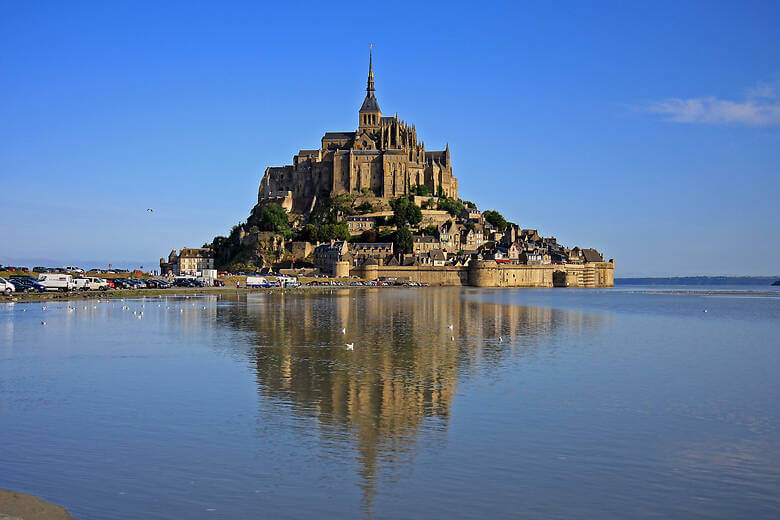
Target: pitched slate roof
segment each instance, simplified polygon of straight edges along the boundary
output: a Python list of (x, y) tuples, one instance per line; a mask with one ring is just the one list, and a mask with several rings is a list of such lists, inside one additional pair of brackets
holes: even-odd
[(376, 97), (372, 94), (367, 94), (361, 107), (360, 112), (375, 112), (380, 110)]
[(584, 249), (583, 248), (582, 252), (585, 262), (603, 262), (603, 258), (601, 254), (596, 250), (592, 248)]
[(326, 132), (323, 137), (323, 139), (350, 139), (355, 136), (355, 132)]

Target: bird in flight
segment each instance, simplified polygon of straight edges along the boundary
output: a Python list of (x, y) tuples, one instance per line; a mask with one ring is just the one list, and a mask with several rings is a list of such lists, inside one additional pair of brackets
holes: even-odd
[(153, 212), (155, 211), (151, 208), (147, 208), (146, 211), (149, 212)]
[(349, 350), (354, 350), (354, 343), (348, 343), (350, 344), (346, 344), (346, 349)]

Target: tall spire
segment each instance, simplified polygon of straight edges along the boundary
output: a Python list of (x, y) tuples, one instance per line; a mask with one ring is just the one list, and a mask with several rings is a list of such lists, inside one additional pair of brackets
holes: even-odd
[(367, 93), (369, 96), (373, 96), (375, 91), (374, 81), (374, 77), (372, 69), (372, 52), (373, 44), (370, 44), (370, 53), (369, 68), (367, 84)]
[(372, 63), (373, 59), (372, 52), (373, 44), (370, 44), (370, 50), (369, 69), (367, 82), (366, 95), (359, 113), (370, 114), (370, 115), (361, 116), (360, 121), (360, 128), (369, 126), (375, 129), (380, 125), (381, 111), (375, 96), (374, 77)]

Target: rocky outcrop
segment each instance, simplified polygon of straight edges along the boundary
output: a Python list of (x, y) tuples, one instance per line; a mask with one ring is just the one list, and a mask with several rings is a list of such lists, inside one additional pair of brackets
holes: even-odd
[(76, 520), (63, 507), (47, 502), (33, 495), (0, 489), (0, 520)]

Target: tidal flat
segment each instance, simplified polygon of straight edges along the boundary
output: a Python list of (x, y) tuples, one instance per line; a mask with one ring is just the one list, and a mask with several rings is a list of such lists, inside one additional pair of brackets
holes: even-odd
[(75, 304), (69, 301), (0, 304), (0, 488), (33, 494), (65, 507), (76, 519), (403, 518), (780, 518), (780, 342), (780, 296), (751, 293), (751, 289), (695, 292), (624, 287), (612, 289), (340, 288), (318, 291), (160, 295)]

